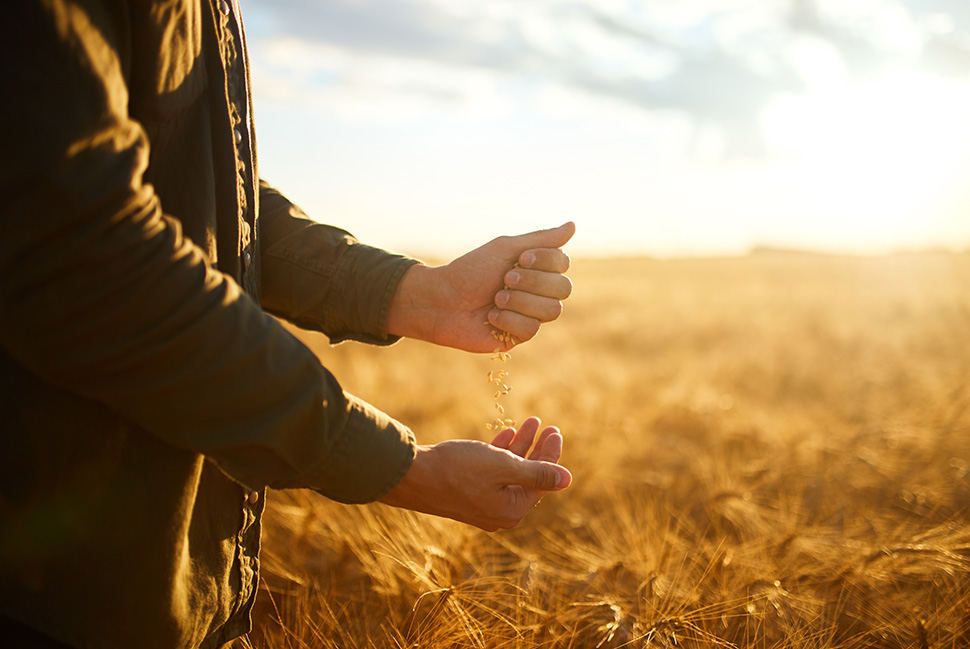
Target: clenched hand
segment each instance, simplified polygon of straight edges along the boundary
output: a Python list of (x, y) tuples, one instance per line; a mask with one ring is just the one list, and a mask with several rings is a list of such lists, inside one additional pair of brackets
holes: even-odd
[(412, 266), (404, 276), (392, 301), (388, 317), (388, 332), (394, 335), (406, 336), (472, 352), (491, 352), (499, 345), (490, 334), (492, 327), (507, 332), (519, 342), (530, 340), (538, 331), (541, 324), (557, 319), (562, 311), (562, 301), (571, 294), (572, 284), (564, 274), (569, 268), (569, 258), (561, 249), (575, 233), (575, 225), (571, 221), (559, 227), (516, 236), (502, 236), (440, 267)]

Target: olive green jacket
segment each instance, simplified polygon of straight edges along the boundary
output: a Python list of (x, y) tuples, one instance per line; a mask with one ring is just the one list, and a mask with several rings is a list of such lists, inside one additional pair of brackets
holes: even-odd
[(414, 456), (411, 431), (344, 391), (309, 350), (286, 331), (267, 311), (328, 334), (333, 341), (353, 339), (380, 344), (393, 342), (384, 325), (392, 294), (412, 260), (364, 246), (343, 230), (315, 223), (258, 178), (244, 34), (236, 0), (11, 0), (0, 23), (0, 278), (0, 613), (76, 647), (213, 647), (247, 631), (257, 582), (260, 516), (265, 488), (309, 488), (345, 503), (377, 500), (400, 480)]

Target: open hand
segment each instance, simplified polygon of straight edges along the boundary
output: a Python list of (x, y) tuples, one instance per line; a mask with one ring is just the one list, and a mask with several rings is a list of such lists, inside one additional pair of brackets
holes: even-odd
[(541, 424), (537, 418), (528, 418), (518, 430), (507, 429), (499, 433), (491, 444), (470, 440), (452, 440), (429, 446), (419, 446), (411, 467), (400, 483), (380, 501), (386, 504), (449, 518), (477, 526), (487, 531), (511, 528), (518, 524), (547, 492), (564, 489), (571, 483), (572, 477), (568, 470), (557, 464), (562, 452), (562, 437), (556, 427), (547, 427), (535, 438)]

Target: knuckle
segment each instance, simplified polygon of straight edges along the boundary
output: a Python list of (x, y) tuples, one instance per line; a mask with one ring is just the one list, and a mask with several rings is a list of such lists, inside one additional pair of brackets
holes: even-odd
[(560, 317), (563, 311), (563, 305), (561, 301), (556, 301), (550, 306), (549, 313), (549, 320), (554, 320)]
[(561, 299), (565, 299), (569, 297), (572, 293), (573, 289), (573, 284), (571, 280), (566, 276), (562, 276), (562, 284)]
[(538, 464), (534, 474), (535, 482), (534, 489), (542, 491), (547, 491), (553, 489), (557, 480), (556, 470), (547, 464)]
[(513, 237), (509, 235), (500, 235), (502, 236), (495, 237), (490, 243), (496, 246), (505, 248), (510, 247), (514, 244)]
[(523, 329), (525, 334), (525, 339), (530, 339), (534, 337), (538, 333), (540, 328), (540, 324), (538, 321), (534, 321), (530, 319), (530, 320), (527, 324)]
[(570, 257), (564, 252), (562, 252), (562, 265), (561, 263), (562, 272), (568, 271), (570, 267), (571, 261)]

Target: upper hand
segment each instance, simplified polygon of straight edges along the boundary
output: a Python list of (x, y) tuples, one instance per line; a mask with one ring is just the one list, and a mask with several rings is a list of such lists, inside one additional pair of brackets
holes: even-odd
[(519, 430), (507, 429), (498, 434), (491, 444), (470, 440), (452, 440), (429, 446), (419, 446), (412, 465), (402, 481), (381, 500), (386, 504), (449, 518), (474, 525), (488, 531), (511, 528), (518, 524), (546, 492), (567, 488), (572, 479), (568, 470), (557, 464), (562, 452), (562, 437), (555, 427), (546, 427), (536, 439), (540, 421), (530, 417)]
[[(434, 268), (416, 265), (405, 274), (392, 301), (388, 317), (388, 332), (474, 352), (491, 352), (497, 347), (507, 348), (511, 345), (499, 344), (491, 335), (493, 328), (511, 333), (517, 343), (528, 340), (537, 333), (541, 324), (557, 319), (562, 311), (562, 301), (571, 294), (572, 284), (564, 274), (569, 266), (569, 258), (561, 249), (575, 233), (575, 225), (571, 221), (559, 227), (517, 236), (499, 237), (443, 266)], [(512, 268), (517, 262), (521, 268)]]

